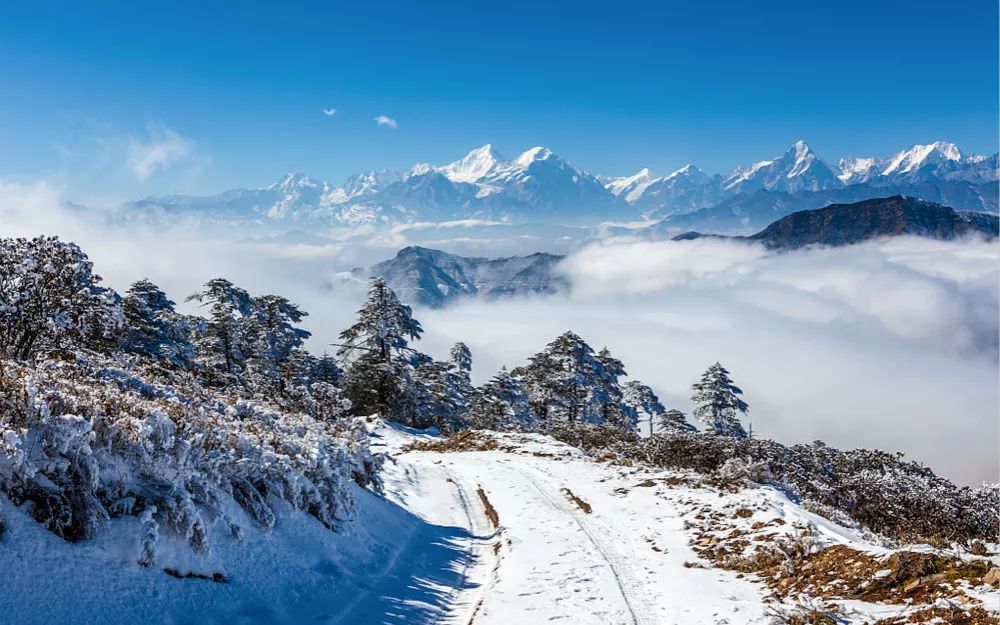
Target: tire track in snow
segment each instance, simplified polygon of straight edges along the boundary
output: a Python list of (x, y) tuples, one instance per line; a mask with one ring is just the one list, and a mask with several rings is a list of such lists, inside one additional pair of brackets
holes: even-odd
[[(473, 490), (470, 484), (459, 478), (450, 467), (441, 466), (446, 478), (455, 488), (458, 501), (467, 518), (468, 529), (471, 535), (468, 542), (468, 554), (471, 560), (463, 566), (462, 583), (451, 591), (450, 596), (451, 607), (450, 611), (455, 618), (462, 616), (460, 622), (467, 625), (472, 623), (487, 593), (497, 580), (500, 559), (498, 553), (486, 546), (483, 541), (485, 537), (499, 537), (499, 531), (492, 528), (484, 510), (474, 512), (473, 508), (478, 507), (473, 502), (478, 501), (478, 497), (473, 498)], [(458, 604), (456, 600), (462, 596), (463, 587), (469, 582), (470, 572), (484, 565), (480, 558), (489, 566), (490, 573), (488, 580), (481, 584), (472, 598), (464, 616), (457, 613)], [(487, 561), (492, 555), (492, 563)]]
[(524, 469), (515, 466), (515, 468), (551, 506), (572, 518), (607, 564), (613, 576), (634, 625), (658, 625), (658, 618), (642, 597), (643, 585), (637, 581), (631, 567), (612, 544), (608, 541), (602, 532), (595, 531), (589, 520), (585, 519), (574, 509), (562, 503), (561, 498), (555, 496), (540, 485), (537, 480)]

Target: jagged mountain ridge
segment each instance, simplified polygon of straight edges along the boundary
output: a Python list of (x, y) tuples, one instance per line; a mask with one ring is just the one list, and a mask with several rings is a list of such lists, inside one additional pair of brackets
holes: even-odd
[(564, 257), (559, 255), (544, 253), (495, 259), (460, 256), (437, 250), (414, 246), (409, 246), (400, 250), (395, 257), (368, 268), (358, 268), (351, 271), (352, 276), (359, 279), (382, 277), (403, 301), (431, 307), (440, 307), (466, 296), (480, 296), (492, 299), (516, 295), (555, 293), (568, 287), (568, 281), (553, 269)]
[[(778, 157), (735, 169), (726, 175), (710, 175), (691, 165), (657, 178), (645, 168), (633, 176), (602, 179), (575, 166), (545, 147), (534, 147), (507, 161), (489, 143), (446, 165), (415, 164), (408, 172), (372, 171), (354, 175), (339, 187), (301, 174), (289, 174), (273, 184), (259, 189), (237, 189), (210, 196), (173, 195), (130, 202), (124, 208), (135, 211), (154, 210), (228, 221), (329, 226), (334, 225), (379, 224), (476, 219), (512, 222), (594, 223), (603, 221), (692, 214), (698, 228), (713, 227), (713, 216), (753, 202), (768, 204), (767, 223), (787, 213), (785, 204), (804, 210), (839, 201), (854, 201), (895, 194), (913, 195), (966, 210), (996, 211), (997, 156), (965, 155), (953, 144), (942, 142), (915, 146), (885, 158), (870, 157), (841, 159), (834, 167), (821, 160), (803, 140)], [(805, 204), (783, 200), (782, 193), (802, 197)], [(751, 219), (737, 225), (747, 228), (763, 225)], [(698, 213), (716, 208), (715, 213)]]
[(843, 204), (898, 195), (911, 196), (952, 207), (961, 211), (998, 213), (998, 185), (996, 181), (977, 184), (966, 181), (942, 181), (881, 186), (857, 184), (829, 190), (788, 192), (760, 190), (731, 197), (714, 206), (682, 214), (671, 215), (652, 225), (650, 229), (666, 233), (693, 230), (706, 230), (720, 233), (735, 234), (753, 233), (782, 217), (798, 211), (816, 209), (833, 204)]
[[(1000, 234), (1000, 217), (991, 214), (971, 212), (961, 212), (940, 204), (905, 196), (894, 196), (846, 204), (834, 204), (820, 209), (797, 211), (774, 222), (756, 234), (733, 239), (761, 243), (771, 250), (792, 250), (811, 245), (844, 246), (882, 237), (909, 235), (942, 240), (950, 240), (974, 234), (993, 240)], [(695, 231), (676, 236), (674, 240), (688, 240), (705, 236)]]

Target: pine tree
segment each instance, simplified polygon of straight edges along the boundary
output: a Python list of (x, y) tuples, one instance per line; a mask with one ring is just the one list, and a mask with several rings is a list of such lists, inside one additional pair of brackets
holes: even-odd
[(623, 402), (623, 390), (618, 379), (627, 375), (623, 363), (612, 355), (605, 346), (595, 357), (598, 364), (596, 379), (597, 384), (592, 395), (592, 400), (598, 407), (601, 420), (606, 423), (631, 431), (636, 431), (638, 424), (638, 413), (629, 406)]
[(573, 332), (566, 332), (549, 343), (544, 350), (530, 357), (527, 365), (515, 369), (510, 373), (520, 381), (528, 395), (531, 409), (547, 426), (558, 422), (579, 423), (610, 423), (626, 429), (635, 429), (637, 414), (622, 403), (622, 390), (618, 379), (626, 374), (623, 365), (606, 348), (596, 355), (588, 343)]
[(357, 312), (358, 321), (339, 335), (343, 342), (338, 351), (339, 355), (349, 360), (356, 357), (363, 352), (374, 353), (381, 361), (388, 362), (394, 357), (403, 354), (408, 355), (413, 351), (409, 346), (408, 341), (419, 339), (424, 331), (418, 321), (412, 317), (412, 309), (399, 301), (396, 295), (381, 277), (372, 280), (365, 305)]
[(338, 354), (347, 365), (343, 382), (345, 394), (352, 404), (356, 414), (378, 413), (386, 418), (406, 422), (413, 417), (413, 398), (408, 395), (413, 388), (415, 352), (409, 345), (409, 340), (418, 340), (423, 331), (418, 321), (413, 318), (411, 308), (401, 303), (382, 278), (376, 278), (372, 282), (365, 304), (358, 312), (358, 321), (340, 334)]
[(478, 429), (530, 431), (536, 429), (537, 419), (530, 409), (528, 397), (518, 381), (504, 367), (487, 382), (476, 390), (468, 414), (469, 426)]
[(249, 382), (259, 391), (275, 390), (284, 393), (287, 379), (295, 378), (293, 358), (311, 333), (296, 326), (307, 314), (285, 298), (277, 295), (264, 295), (250, 299), (248, 315), (242, 319), (242, 339), (245, 345), (248, 373), (253, 379)]
[(435, 426), (444, 432), (453, 432), (463, 428), (473, 390), (467, 375), (459, 370), (453, 362), (434, 361), (429, 359), (416, 365), (411, 392), (413, 415), (410, 422), (413, 426), (423, 428)]
[(650, 436), (653, 436), (654, 422), (660, 419), (665, 412), (665, 408), (651, 388), (638, 380), (633, 380), (626, 383), (623, 390), (623, 400), (626, 405), (632, 408), (641, 420), (648, 423)]
[(242, 373), (247, 355), (247, 347), (244, 334), (243, 318), (250, 314), (251, 299), (248, 293), (224, 278), (215, 278), (204, 284), (204, 290), (190, 295), (187, 301), (196, 301), (209, 308), (209, 317), (201, 331), (196, 335), (195, 346), (201, 360), (208, 372), (222, 381)]
[(662, 414), (659, 419), (659, 427), (661, 432), (673, 431), (688, 432), (696, 431), (696, 428), (686, 420), (686, 415), (681, 411), (677, 409), (669, 409)]
[(309, 370), (310, 378), (317, 382), (322, 382), (334, 385), (339, 385), (343, 377), (343, 371), (334, 357), (325, 353), (312, 362)]
[(450, 350), (450, 354), (451, 362), (454, 364), (458, 371), (462, 372), (468, 376), (470, 374), (472, 365), (472, 358), (471, 351), (465, 343), (461, 342), (457, 342)]
[(147, 279), (143, 279), (133, 283), (127, 291), (122, 303), (125, 319), (125, 331), (121, 347), (127, 351), (169, 363), (175, 366), (187, 368), (193, 365), (195, 353), (189, 336), (195, 324), (176, 312), (175, 305), (158, 286)]
[(517, 368), (511, 373), (522, 382), (531, 399), (532, 409), (549, 425), (559, 421), (565, 421), (570, 423), (603, 421), (601, 395), (605, 383), (602, 365), (591, 348), (581, 337), (570, 331), (561, 335), (548, 344), (543, 351), (529, 358), (528, 365)]
[(692, 386), (693, 391), (692, 400), (695, 406), (693, 413), (696, 418), (706, 424), (711, 431), (717, 434), (746, 439), (747, 434), (737, 416), (737, 412), (746, 414), (750, 406), (741, 398), (742, 390), (733, 383), (728, 372), (720, 363), (717, 362), (708, 368), (699, 381)]
[(32, 238), (0, 238), (0, 355), (16, 359), (26, 359), (38, 352), (76, 348), (85, 348), (97, 351), (111, 351), (117, 344), (124, 319), (120, 298), (114, 291), (99, 286), (100, 277), (92, 272), (92, 264), (79, 247), (49, 235)]
[(514, 368), (510, 373), (527, 394), (530, 409), (541, 421), (543, 425), (547, 427), (551, 420), (553, 411), (552, 407), (559, 401), (558, 389), (552, 375), (561, 367), (550, 352), (544, 351), (529, 357), (527, 365)]

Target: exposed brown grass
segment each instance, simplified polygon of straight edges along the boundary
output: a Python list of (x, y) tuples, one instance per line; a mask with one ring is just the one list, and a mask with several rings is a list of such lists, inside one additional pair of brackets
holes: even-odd
[(499, 528), (499, 517), (497, 512), (489, 500), (487, 495), (482, 487), (478, 486), (477, 493), (484, 507), (484, 511), (495, 530)]
[(1000, 619), (995, 615), (988, 612), (979, 606), (969, 608), (949, 607), (935, 607), (917, 611), (904, 616), (892, 617), (876, 621), (875, 625), (903, 625), (927, 623), (932, 622), (945, 625), (1000, 625)]
[(497, 439), (490, 434), (480, 431), (462, 431), (444, 439), (425, 440), (417, 441), (405, 447), (403, 451), (457, 452), (480, 451), (490, 451), (497, 450), (499, 446)]
[(577, 505), (584, 513), (589, 514), (592, 512), (592, 508), (590, 504), (577, 496), (568, 488), (562, 488), (562, 492), (569, 500)]

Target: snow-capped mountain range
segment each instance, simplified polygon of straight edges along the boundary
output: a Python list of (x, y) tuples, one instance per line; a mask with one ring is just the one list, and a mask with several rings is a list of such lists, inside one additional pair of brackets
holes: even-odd
[[(129, 210), (156, 209), (172, 214), (177, 212), (241, 222), (314, 224), (321, 226), (480, 219), (507, 222), (588, 223), (621, 219), (660, 218), (703, 211), (740, 197), (764, 192), (799, 195), (809, 207), (809, 195), (847, 189), (854, 200), (904, 193), (936, 201), (946, 198), (960, 198), (956, 209), (996, 211), (997, 155), (965, 155), (954, 144), (943, 142), (915, 146), (887, 157), (846, 157), (833, 166), (820, 159), (804, 141), (798, 141), (782, 155), (736, 169), (725, 175), (709, 175), (691, 164), (662, 176), (654, 176), (646, 167), (632, 176), (605, 178), (583, 171), (544, 147), (534, 147), (507, 161), (489, 144), (476, 148), (460, 159), (441, 166), (419, 163), (406, 172), (374, 171), (356, 174), (339, 187), (298, 173), (288, 174), (270, 186), (254, 189), (236, 189), (212, 196), (168, 196), (141, 200), (125, 205)], [(774, 210), (780, 216), (780, 201), (776, 198)]]

